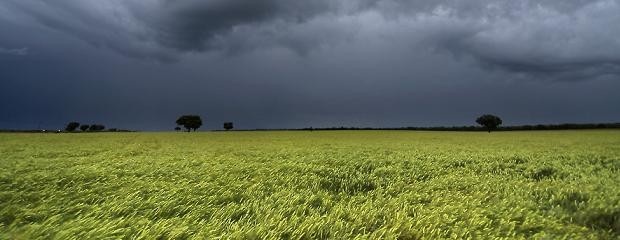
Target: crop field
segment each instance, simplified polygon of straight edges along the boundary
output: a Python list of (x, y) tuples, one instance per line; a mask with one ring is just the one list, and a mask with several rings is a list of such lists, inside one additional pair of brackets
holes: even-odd
[(154, 133), (18, 134), (0, 134), (0, 239), (438, 239), (442, 238), (571, 239), (620, 239), (620, 130), (583, 131), (478, 132), (353, 131)]

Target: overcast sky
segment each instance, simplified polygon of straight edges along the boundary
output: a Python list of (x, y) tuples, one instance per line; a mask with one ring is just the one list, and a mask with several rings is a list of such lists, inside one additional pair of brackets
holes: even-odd
[(548, 123), (620, 122), (620, 0), (358, 0), (1, 0), (0, 5), (0, 128), (62, 128), (66, 122), (99, 123), (112, 127), (146, 130), (170, 130), (179, 114), (197, 114), (202, 116), (207, 128), (219, 129), (224, 121), (233, 121), (236, 128), (286, 128), (348, 126), (392, 127), (407, 126), (473, 125), (477, 116), (486, 113), (498, 114), (507, 125)]

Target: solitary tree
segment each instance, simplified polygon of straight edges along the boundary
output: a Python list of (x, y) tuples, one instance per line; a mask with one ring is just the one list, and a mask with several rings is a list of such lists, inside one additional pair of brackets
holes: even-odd
[(87, 131), (90, 127), (90, 125), (84, 124), (85, 125), (81, 125), (80, 128), (81, 131)]
[(477, 118), (476, 123), (485, 127), (486, 127), (489, 133), (493, 130), (497, 128), (498, 126), (502, 124), (502, 119), (497, 116), (489, 114), (485, 114)]
[(177, 125), (180, 125), (187, 129), (189, 133), (191, 129), (195, 131), (202, 126), (202, 121), (200, 117), (201, 116), (193, 115), (184, 115), (180, 117), (179, 117), (176, 122)]
[(71, 122), (69, 123), (68, 123), (65, 129), (66, 131), (71, 132), (75, 131), (80, 125), (80, 123), (76, 122)]
[(180, 132), (181, 128), (177, 126), (177, 127), (174, 128), (174, 130), (178, 132), (179, 130)]
[(233, 129), (233, 123), (231, 122), (225, 122), (223, 126), (225, 130), (229, 130)]

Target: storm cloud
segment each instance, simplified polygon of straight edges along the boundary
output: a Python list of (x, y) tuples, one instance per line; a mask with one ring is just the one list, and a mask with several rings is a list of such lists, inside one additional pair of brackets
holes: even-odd
[[(329, 7), (301, 8), (317, 10), (304, 14), (298, 13), (294, 15), (299, 21), (290, 21), (290, 16), (279, 14), (270, 14), (286, 22), (282, 32), (266, 27), (269, 31), (257, 32), (248, 32), (249, 38), (261, 34), (269, 33), (274, 39), (265, 42), (274, 42), (306, 52), (310, 48), (344, 39), (355, 41), (358, 37), (363, 39), (366, 34), (383, 34), (388, 38), (400, 37), (422, 47), (426, 45), (442, 50), (449, 51), (456, 55), (465, 54), (471, 55), (483, 65), (487, 65), (511, 72), (556, 77), (569, 80), (573, 76), (577, 79), (587, 79), (601, 75), (618, 75), (620, 59), (620, 28), (609, 27), (620, 21), (620, 5), (617, 1), (579, 2), (571, 4), (535, 4), (528, 2), (519, 4), (514, 1), (507, 1), (502, 3), (488, 2), (466, 5), (458, 1), (439, 3), (435, 6), (408, 4), (392, 1), (376, 2), (356, 2), (335, 7)], [(186, 36), (194, 29), (205, 29), (189, 24), (189, 28), (177, 35)], [(324, 35), (326, 39), (317, 40), (309, 36), (315, 35)], [(300, 36), (298, 29), (311, 33)], [(319, 26), (307, 27), (318, 22), (323, 24)], [(381, 29), (392, 29), (393, 32), (382, 32)], [(233, 28), (238, 25), (229, 24), (226, 29)], [(408, 32), (412, 36), (402, 36), (402, 32)], [(369, 29), (364, 26), (377, 24)], [(402, 13), (395, 9), (406, 9)], [(275, 11), (284, 8), (270, 8)], [(318, 13), (321, 9), (328, 12)], [(419, 12), (419, 8), (428, 10)], [(196, 16), (190, 19), (201, 19)], [(186, 43), (191, 41), (178, 41)]]
[(243, 0), (185, 1), (166, 0), (146, 1), (91, 1), (61, 0), (52, 2), (27, 0), (23, 1), (8, 0), (4, 6), (32, 17), (42, 24), (75, 36), (94, 45), (107, 47), (125, 55), (142, 58), (153, 58), (165, 61), (178, 58), (178, 54), (201, 51), (240, 51), (263, 47), (286, 47), (305, 54), (314, 48), (340, 41), (362, 41), (366, 34), (381, 34), (387, 38), (398, 38), (408, 40), (421, 47), (431, 47), (438, 51), (446, 51), (456, 56), (468, 55), (480, 62), (480, 66), (545, 78), (552, 77), (562, 80), (575, 80), (619, 74), (620, 58), (620, 28), (613, 27), (620, 19), (620, 4), (614, 0), (582, 1), (491, 1), (487, 0), (465, 1), (409, 1), (387, 0), (296, 1), (276, 0), (247, 1)]
[[(175, 114), (190, 102), (229, 102), (231, 106), (203, 107), (233, 118), (252, 118), (252, 127), (271, 126), (272, 116), (288, 116), (287, 126), (303, 126), (316, 122), (326, 125), (344, 123), (367, 125), (405, 125), (412, 115), (396, 113), (414, 102), (429, 102), (418, 109), (432, 116), (418, 124), (462, 124), (462, 120), (440, 122), (436, 120), (476, 112), (470, 105), (487, 105), (485, 98), (512, 99), (488, 106), (490, 110), (503, 108), (511, 103), (517, 117), (537, 107), (539, 112), (559, 105), (568, 96), (586, 90), (598, 89), (606, 94), (581, 100), (595, 105), (620, 100), (605, 89), (616, 86), (620, 77), (620, 28), (614, 26), (620, 21), (620, 0), (547, 0), (541, 1), (475, 0), (469, 1), (447, 0), (339, 0), (335, 1), (245, 0), (111, 0), (99, 1), (65, 0), (48, 1), (32, 0), (4, 0), (0, 4), (0, 75), (4, 89), (20, 87), (35, 99), (36, 86), (53, 84), (40, 79), (50, 75), (60, 77), (54, 83), (86, 87), (84, 81), (96, 81), (116, 94), (125, 95), (117, 98), (95, 94), (83, 96), (78, 92), (67, 93), (61, 97), (45, 92), (39, 98), (56, 98), (59, 104), (91, 97), (90, 106), (107, 102), (118, 111), (134, 112), (138, 108), (145, 109), (149, 102), (170, 102), (160, 104), (164, 109), (145, 110), (144, 115)], [(551, 99), (536, 107), (518, 100), (520, 95), (539, 91), (533, 89), (548, 89)], [(544, 121), (585, 121), (567, 108)], [(17, 99), (17, 95), (6, 93), (1, 106), (14, 112), (0, 120), (6, 122), (22, 113), (8, 104)], [(252, 116), (233, 116), (231, 108), (258, 112)], [(613, 119), (617, 112), (598, 108), (597, 113), (604, 113), (600, 120)], [(451, 107), (460, 109), (452, 116), (437, 110)], [(132, 92), (143, 94), (143, 102), (132, 100)], [(221, 92), (229, 91), (239, 94), (233, 100)], [(490, 94), (497, 89), (505, 89), (505, 93), (498, 95)], [(23, 68), (36, 69), (35, 73), (20, 72)], [(463, 99), (471, 99), (467, 106), (459, 106)], [(26, 101), (23, 108), (38, 108)], [(183, 93), (184, 86), (195, 86)], [(514, 121), (527, 122), (534, 117)], [(567, 86), (566, 92), (555, 92)], [(60, 106), (46, 106), (54, 110)]]

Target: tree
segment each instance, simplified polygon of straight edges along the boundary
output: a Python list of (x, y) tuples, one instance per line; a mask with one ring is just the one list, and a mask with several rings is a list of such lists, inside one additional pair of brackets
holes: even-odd
[(72, 122), (68, 123), (65, 129), (66, 131), (71, 132), (75, 131), (79, 126), (80, 128), (80, 123), (76, 122)]
[(179, 130), (180, 132), (181, 128), (177, 126), (177, 127), (174, 128), (174, 130), (178, 132)]
[(225, 130), (229, 130), (233, 129), (233, 123), (231, 122), (225, 122), (223, 126)]
[(497, 116), (489, 114), (485, 114), (477, 118), (476, 123), (485, 127), (486, 127), (489, 133), (493, 130), (497, 128), (498, 126), (502, 124), (502, 119)]
[(81, 125), (80, 128), (81, 131), (86, 131), (91, 127), (89, 125), (85, 124), (83, 125)]
[(180, 125), (186, 128), (189, 133), (191, 129), (195, 131), (202, 126), (202, 121), (200, 117), (201, 116), (193, 115), (184, 115), (180, 117), (179, 117), (176, 122), (177, 125)]
[(91, 124), (89, 130), (92, 131), (102, 131), (106, 128), (105, 127), (104, 125), (97, 124), (93, 124), (92, 126)]

